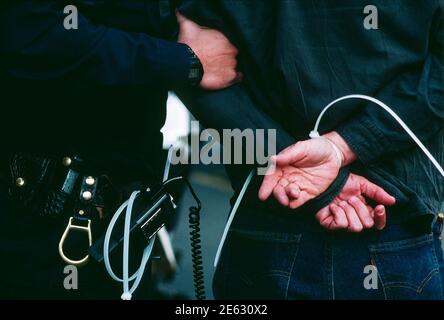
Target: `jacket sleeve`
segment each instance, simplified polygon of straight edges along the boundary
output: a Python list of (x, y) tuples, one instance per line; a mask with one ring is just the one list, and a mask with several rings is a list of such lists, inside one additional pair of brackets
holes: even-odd
[[(435, 135), (444, 128), (444, 24), (442, 10), (437, 16), (436, 22), (431, 35), (427, 35), (423, 41), (430, 39), (429, 51), (423, 65), (401, 73), (379, 92), (376, 97), (391, 107), (418, 137), (422, 141), (426, 141)], [(346, 123), (339, 127), (337, 131), (347, 142), (364, 164), (375, 162), (384, 157), (389, 156), (415, 146), (414, 142), (392, 117), (385, 111), (375, 105), (368, 104), (363, 111)]]
[(56, 81), (60, 79), (69, 80), (72, 85), (79, 84), (83, 86), (117, 86), (163, 84), (168, 87), (185, 84), (187, 80), (189, 67), (188, 51), (185, 45), (154, 38), (142, 33), (132, 33), (98, 24), (90, 20), (79, 12), (78, 30), (66, 30), (64, 26), (64, 8), (59, 1), (17, 1), (17, 4), (10, 5), (0, 11), (0, 51), (3, 67), (9, 75), (16, 79)]
[[(205, 127), (215, 129), (221, 137), (224, 136), (224, 130), (229, 129), (249, 130), (253, 131), (255, 145), (253, 155), (256, 166), (264, 166), (258, 160), (258, 155), (271, 156), (298, 141), (268, 115), (257, 108), (246, 87), (242, 84), (238, 84), (227, 89), (213, 92), (205, 92), (200, 89), (188, 90), (175, 90), (179, 97), (193, 114)], [(298, 209), (295, 214), (300, 213), (313, 214), (331, 203), (342, 190), (349, 176), (348, 168), (342, 168), (336, 179), (325, 192)], [(228, 165), (228, 173), (232, 172), (232, 187), (239, 192), (243, 184), (243, 177), (251, 170), (251, 166)], [(246, 145), (242, 142), (242, 154), (246, 155), (248, 151)], [(269, 131), (274, 131), (274, 136), (269, 136)]]

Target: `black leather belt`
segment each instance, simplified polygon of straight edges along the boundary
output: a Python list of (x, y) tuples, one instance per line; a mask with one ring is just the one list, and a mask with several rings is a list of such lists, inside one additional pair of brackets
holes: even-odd
[(108, 211), (114, 210), (120, 198), (118, 190), (112, 184), (108, 176), (89, 166), (83, 159), (76, 155), (66, 156), (55, 156), (47, 157), (26, 153), (11, 153), (8, 160), (8, 171), (6, 175), (9, 186), (9, 194), (14, 204), (18, 207), (37, 216), (56, 218), (60, 217), (83, 216), (88, 216), (92, 219), (99, 219)]
[[(99, 235), (106, 220), (105, 216), (114, 212), (121, 199), (120, 192), (112, 183), (109, 177), (104, 173), (92, 167), (78, 155), (56, 156), (44, 156), (28, 153), (11, 153), (7, 162), (6, 179), (8, 186), (8, 192), (13, 204), (21, 212), (31, 214), (42, 219), (59, 220), (67, 225), (59, 243), (59, 254), (64, 261), (71, 265), (81, 266), (87, 263), (89, 259), (87, 251), (92, 244), (92, 234)], [(85, 235), (87, 240), (87, 245), (79, 245), (85, 241)], [(76, 259), (79, 255), (84, 258)]]

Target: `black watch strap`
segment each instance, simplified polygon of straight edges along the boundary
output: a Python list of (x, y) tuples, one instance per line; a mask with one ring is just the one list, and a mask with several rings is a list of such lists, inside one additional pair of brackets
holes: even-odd
[(200, 60), (193, 50), (188, 46), (186, 47), (188, 48), (190, 55), (190, 68), (188, 76), (189, 81), (192, 86), (198, 86), (202, 80), (204, 72), (203, 67)]

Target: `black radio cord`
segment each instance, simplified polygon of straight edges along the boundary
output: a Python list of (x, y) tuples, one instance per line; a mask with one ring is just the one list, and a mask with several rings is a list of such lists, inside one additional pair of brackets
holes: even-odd
[(182, 177), (178, 177), (167, 181), (163, 185), (165, 186), (171, 183), (178, 182), (184, 182), (187, 186), (189, 190), (197, 205), (190, 207), (189, 212), (189, 220), (191, 252), (192, 263), (193, 273), (193, 280), (196, 300), (205, 300), (206, 298), (204, 276), (203, 260), (202, 253), (202, 245), (200, 230), (200, 215), (202, 206), (200, 201), (191, 185), (188, 180)]
[(195, 293), (196, 300), (205, 300), (205, 287), (204, 278), (203, 263), (201, 242), (200, 227), (200, 210), (195, 207), (190, 207), (189, 218), (190, 238), (191, 246), (191, 252), (193, 271), (193, 277)]

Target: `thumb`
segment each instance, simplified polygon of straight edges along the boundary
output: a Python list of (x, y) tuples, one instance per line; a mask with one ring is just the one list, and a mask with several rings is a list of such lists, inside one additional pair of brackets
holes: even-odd
[(372, 183), (363, 177), (360, 177), (359, 184), (360, 182), (360, 187), (363, 194), (368, 198), (382, 205), (391, 206), (395, 204), (396, 203), (396, 199), (385, 191), (384, 189)]
[(380, 205), (378, 206), (377, 206), (374, 212), (374, 218), (375, 226), (377, 230), (381, 230), (385, 228), (386, 224), (386, 211), (384, 206)]
[(275, 158), (276, 164), (279, 166), (285, 166), (296, 163), (301, 160), (305, 158), (306, 154), (305, 146), (304, 148), (302, 144), (303, 143), (298, 143), (294, 145), (290, 147), (289, 147), (278, 154)]

